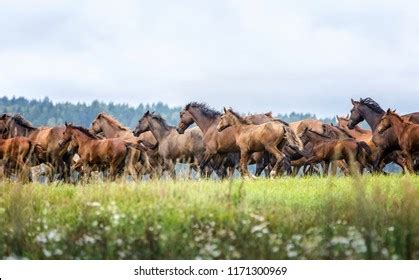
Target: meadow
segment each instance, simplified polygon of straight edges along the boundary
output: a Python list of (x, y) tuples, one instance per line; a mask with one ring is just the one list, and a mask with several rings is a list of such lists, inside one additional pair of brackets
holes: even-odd
[(419, 176), (369, 176), (362, 177), (298, 178), (261, 179), (249, 181), (181, 180), (174, 181), (168, 180), (134, 182), (93, 182), (85, 185), (39, 184), (0, 183), (0, 259), (419, 259)]

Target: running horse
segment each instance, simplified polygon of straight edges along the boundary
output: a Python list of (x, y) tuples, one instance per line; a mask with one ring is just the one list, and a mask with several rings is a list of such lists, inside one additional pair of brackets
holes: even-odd
[(4, 164), (4, 169), (5, 173), (8, 177), (14, 172), (18, 175), (22, 175), (21, 178), (25, 180), (27, 179), (26, 175), (27, 167), (31, 167), (38, 164), (42, 163), (45, 159), (45, 154), (41, 146), (35, 143), (26, 137), (18, 136), (12, 138), (0, 139), (0, 158)]
[(7, 114), (3, 114), (0, 118), (0, 128), (3, 128), (3, 138), (11, 138), (19, 136), (27, 137), (32, 141), (39, 144), (45, 152), (46, 161), (56, 168), (54, 171), (60, 175), (67, 182), (70, 178), (70, 167), (73, 154), (69, 153), (66, 146), (60, 146), (59, 143), (62, 139), (65, 128), (64, 126), (49, 127), (35, 127), (27, 120), (22, 116), (18, 114), (13, 115)]
[(369, 146), (365, 142), (357, 141), (353, 138), (337, 139), (326, 135), (320, 134), (307, 128), (299, 135), (303, 143), (310, 143), (310, 145), (306, 145), (303, 153), (306, 159), (304, 164), (314, 164), (324, 162), (325, 166), (324, 174), (329, 174), (329, 167), (331, 162), (343, 160), (348, 167), (352, 167), (356, 164), (360, 173), (362, 173), (364, 168), (368, 166), (368, 159), (371, 153)]
[(242, 177), (250, 177), (247, 166), (251, 154), (255, 152), (262, 152), (266, 151), (273, 155), (276, 161), (275, 165), (272, 170), (270, 175), (274, 177), (277, 175), (281, 164), (285, 158), (285, 156), (281, 151), (282, 147), (287, 143), (298, 151), (302, 149), (302, 143), (293, 131), (292, 129), (280, 122), (276, 121), (272, 121), (257, 125), (251, 123), (232, 110), (224, 108), (224, 114), (220, 117), (220, 121), (217, 125), (217, 131), (221, 132), (229, 127), (232, 129), (236, 145), (240, 148), (240, 169)]
[[(180, 113), (180, 119), (178, 125), (177, 131), (182, 134), (190, 126), (194, 123), (199, 127), (203, 134), (203, 143), (205, 148), (205, 152), (203, 160), (200, 164), (200, 168), (203, 169), (211, 162), (216, 170), (223, 169), (227, 161), (228, 164), (226, 168), (234, 170), (238, 165), (240, 148), (236, 144), (232, 128), (227, 128), (220, 132), (217, 130), (217, 126), (220, 120), (222, 113), (210, 108), (205, 104), (196, 102), (192, 102), (187, 104)], [(264, 169), (269, 162), (269, 160), (263, 152), (252, 154), (249, 163), (256, 163), (256, 174), (259, 175)], [(264, 114), (250, 115), (243, 118), (254, 124), (259, 124), (273, 120), (271, 112)], [(224, 178), (223, 174), (221, 177)]]
[(398, 144), (401, 148), (403, 157), (405, 161), (406, 171), (409, 172), (414, 172), (414, 154), (419, 152), (419, 125), (407, 120), (399, 115), (394, 111), (388, 110), (381, 119), (377, 127), (377, 133), (383, 133), (392, 127), (397, 137)]
[(138, 122), (136, 129), (134, 131), (134, 135), (137, 136), (147, 131), (151, 132), (158, 143), (158, 152), (161, 158), (163, 159), (164, 169), (167, 170), (172, 178), (176, 177), (175, 168), (176, 163), (190, 163), (192, 168), (198, 171), (198, 167), (199, 163), (202, 159), (204, 153), (204, 149), (202, 139), (202, 132), (197, 128), (187, 129), (184, 134), (179, 134), (175, 127), (168, 125), (164, 119), (160, 115), (147, 111)]
[[(378, 125), (385, 113), (385, 111), (381, 108), (377, 102), (370, 98), (366, 98), (358, 101), (351, 100), (353, 106), (348, 123), (348, 129), (354, 129), (356, 125), (365, 120), (369, 125), (373, 133), (372, 140), (377, 147), (374, 163), (374, 170), (380, 172), (383, 160), (393, 152), (401, 149), (398, 143), (396, 135), (393, 128), (391, 127), (380, 134), (377, 130)], [(416, 112), (401, 116), (404, 120), (409, 120), (414, 123), (419, 124), (419, 112)]]
[[(160, 162), (156, 148), (158, 144), (151, 132), (145, 132), (136, 137), (131, 130), (124, 126), (117, 120), (109, 114), (103, 112), (98, 114), (91, 124), (91, 129), (96, 135), (103, 134), (105, 138), (119, 138), (129, 143), (136, 144), (141, 144), (148, 148), (144, 154), (139, 149), (137, 153), (132, 153), (132, 157), (131, 161), (135, 166), (139, 174), (146, 172), (151, 173), (155, 172), (159, 168)], [(136, 162), (143, 162), (139, 166)], [(144, 165), (146, 170), (142, 170)]]
[[(77, 152), (80, 158), (73, 168), (88, 177), (92, 168), (96, 166), (109, 168), (109, 176), (111, 180), (115, 180), (118, 174), (122, 172), (125, 167), (129, 168), (131, 166), (125, 161), (129, 160), (129, 152), (133, 145), (119, 138), (105, 139), (100, 139), (95, 135), (91, 133), (88, 129), (70, 124), (65, 123), (65, 129), (63, 133), (63, 137), (59, 144), (61, 146), (66, 146), (68, 145)], [(130, 171), (131, 175), (135, 175), (135, 171)]]

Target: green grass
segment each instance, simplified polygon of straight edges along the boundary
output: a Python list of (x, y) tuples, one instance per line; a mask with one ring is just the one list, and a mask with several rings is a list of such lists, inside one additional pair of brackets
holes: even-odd
[(83, 186), (26, 184), (0, 182), (0, 259), (16, 258), (39, 259), (418, 259), (419, 252), (419, 177), (385, 176), (367, 176), (360, 178), (287, 178), (272, 180), (236, 181), (151, 181), (139, 183), (94, 183)]

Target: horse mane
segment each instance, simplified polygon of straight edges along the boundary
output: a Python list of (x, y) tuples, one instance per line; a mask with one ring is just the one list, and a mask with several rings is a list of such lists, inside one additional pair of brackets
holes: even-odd
[(161, 123), (164, 127), (170, 129), (174, 127), (168, 124), (167, 123), (165, 119), (159, 114), (154, 112), (153, 112), (149, 114), (151, 115), (149, 116), (151, 116), (153, 120), (154, 119)]
[(289, 123), (280, 119), (274, 118), (273, 121), (278, 122), (279, 122), (284, 125), (287, 126), (289, 126)]
[(26, 120), (23, 116), (19, 114), (15, 114), (12, 118), (12, 120), (13, 120), (19, 125), (29, 129), (36, 129), (32, 124), (30, 121)]
[(106, 119), (111, 125), (117, 127), (117, 128), (125, 131), (129, 131), (129, 129), (121, 124), (119, 121), (112, 116), (104, 112), (103, 112), (99, 114), (98, 115), (96, 118), (102, 117)]
[(214, 119), (222, 115), (221, 114), (221, 113), (211, 108), (206, 104), (205, 103), (191, 102), (185, 106), (184, 110), (187, 110), (192, 107), (193, 108), (198, 108), (203, 114), (205, 116), (209, 118), (213, 118)]
[(360, 104), (366, 105), (369, 108), (375, 112), (380, 114), (385, 113), (385, 112), (377, 102), (372, 99), (373, 98), (367, 97), (369, 98), (361, 99), (360, 100)]
[(227, 110), (236, 117), (241, 124), (249, 125), (252, 123), (241, 116), (241, 115), (236, 112), (235, 112), (231, 109)]
[(79, 126), (71, 125), (71, 127), (78, 130), (87, 136), (93, 139), (101, 139), (99, 138), (91, 132), (88, 129), (81, 126)]

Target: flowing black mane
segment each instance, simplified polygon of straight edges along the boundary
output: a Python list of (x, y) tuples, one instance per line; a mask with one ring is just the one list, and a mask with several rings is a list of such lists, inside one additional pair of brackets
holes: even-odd
[(231, 109), (227, 110), (232, 114), (238, 119), (241, 124), (245, 124), (248, 125), (252, 123), (250, 122), (244, 118), (239, 114), (236, 112), (235, 112)]
[(15, 114), (12, 118), (15, 122), (17, 124), (24, 127), (24, 128), (31, 129), (36, 129), (32, 124), (32, 123), (27, 120), (22, 116), (19, 114)]
[(371, 98), (367, 97), (369, 98), (362, 99), (360, 100), (360, 104), (366, 105), (369, 108), (375, 112), (380, 114), (385, 113), (385, 112), (378, 103)]
[(205, 116), (209, 118), (213, 118), (213, 119), (218, 117), (221, 116), (221, 113), (211, 108), (207, 105), (205, 103), (191, 102), (185, 106), (184, 110), (188, 110), (191, 107), (200, 109), (200, 110), (203, 114)]
[(80, 131), (87, 136), (94, 139), (101, 139), (99, 138), (91, 132), (88, 129), (81, 126), (78, 126), (72, 125), (72, 128), (76, 129)]

